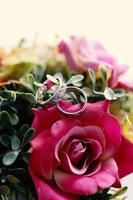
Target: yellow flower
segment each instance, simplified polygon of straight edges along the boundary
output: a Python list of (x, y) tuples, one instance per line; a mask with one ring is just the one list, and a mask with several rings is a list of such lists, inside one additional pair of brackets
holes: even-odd
[(122, 123), (122, 130), (124, 135), (129, 141), (133, 143), (133, 124), (130, 119), (133, 117), (133, 113), (129, 115), (126, 114), (124, 119)]

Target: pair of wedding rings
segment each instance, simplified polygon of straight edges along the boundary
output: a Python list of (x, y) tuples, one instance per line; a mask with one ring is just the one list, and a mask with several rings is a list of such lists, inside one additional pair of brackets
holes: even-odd
[[(71, 115), (73, 116), (78, 115), (84, 111), (86, 107), (87, 101), (87, 97), (83, 90), (77, 87), (73, 86), (68, 86), (63, 82), (61, 78), (57, 77), (56, 78), (56, 79), (58, 82), (57, 88), (53, 94), (52, 96), (45, 100), (44, 101), (44, 96), (49, 90), (47, 85), (48, 81), (48, 80), (43, 83), (38, 89), (36, 93), (36, 101), (38, 105), (44, 108), (48, 108), (53, 106), (56, 105), (57, 105), (58, 110), (62, 113), (66, 115)], [(80, 109), (76, 111), (72, 112), (70, 112), (66, 110), (65, 111), (61, 105), (61, 101), (63, 101), (66, 94), (71, 92), (78, 93), (83, 97), (84, 101), (83, 103), (82, 101), (82, 105)]]

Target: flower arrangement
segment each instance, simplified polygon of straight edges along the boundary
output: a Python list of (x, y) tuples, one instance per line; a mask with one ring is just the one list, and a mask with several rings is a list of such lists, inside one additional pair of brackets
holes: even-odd
[(123, 78), (128, 70), (128, 66), (119, 64), (117, 59), (110, 54), (100, 43), (88, 41), (85, 38), (73, 37), (68, 40), (57, 41), (54, 45), (47, 44), (43, 45), (34, 44), (30, 47), (26, 46), (25, 40), (21, 40), (17, 46), (8, 53), (5, 53), (3, 49), (0, 50), (0, 196), (1, 200), (111, 200), (120, 200), (125, 199), (127, 187), (122, 187), (120, 179), (125, 176), (133, 172), (133, 111), (132, 107), (133, 91), (133, 85), (132, 80), (126, 81)]

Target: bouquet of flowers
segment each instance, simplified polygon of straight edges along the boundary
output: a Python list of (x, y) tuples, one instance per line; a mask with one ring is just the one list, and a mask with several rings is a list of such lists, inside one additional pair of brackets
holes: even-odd
[(100, 43), (88, 41), (83, 37), (71, 37), (67, 40), (58, 41), (54, 44), (46, 44), (40, 45), (35, 43), (29, 47), (25, 40), (21, 40), (17, 46), (7, 53), (1, 47), (0, 52), (0, 200), (108, 200), (112, 199), (116, 200), (125, 199), (127, 187), (121, 185), (121, 178), (133, 172), (133, 109), (132, 105), (133, 95), (133, 84), (132, 80), (124, 81), (125, 73), (129, 70), (127, 65), (119, 64), (117, 59), (110, 54)]

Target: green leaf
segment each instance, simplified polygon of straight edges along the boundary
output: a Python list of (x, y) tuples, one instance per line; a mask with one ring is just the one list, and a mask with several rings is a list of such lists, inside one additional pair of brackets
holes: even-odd
[(112, 199), (113, 199), (122, 195), (127, 191), (128, 187), (124, 186), (126, 187), (120, 188), (117, 192), (116, 190), (115, 194), (114, 194), (109, 198)]
[(90, 97), (92, 94), (93, 93), (92, 90), (91, 90), (87, 87), (83, 87), (82, 89), (85, 93), (87, 97)]
[(30, 104), (34, 104), (36, 100), (35, 101), (35, 96), (33, 94), (29, 93), (25, 93), (24, 96), (24, 97)]
[(9, 195), (10, 191), (9, 187), (5, 185), (1, 186), (0, 187), (0, 194), (5, 195), (3, 196)]
[(37, 82), (41, 83), (46, 69), (44, 66), (40, 65), (35, 65), (33, 69), (33, 73), (36, 81)]
[(26, 188), (25, 188), (20, 185), (16, 185), (15, 188), (15, 190), (19, 193), (27, 194), (25, 193), (27, 193)]
[(6, 200), (5, 194), (4, 197), (1, 193), (0, 198), (1, 196), (1, 200)]
[(99, 66), (99, 71), (104, 84), (105, 84), (106, 87), (107, 85), (107, 78), (108, 80), (107, 74), (107, 70), (106, 66), (102, 65)]
[(70, 92), (69, 95), (71, 97), (71, 101), (75, 103), (78, 103), (78, 99), (76, 94), (74, 92)]
[(95, 90), (96, 80), (95, 73), (90, 67), (88, 70), (89, 75), (93, 85), (93, 90)]
[(9, 106), (8, 109), (9, 113), (13, 113), (17, 114), (17, 112), (16, 108), (12, 107), (14, 106)]
[(29, 153), (27, 152), (23, 152), (22, 155), (22, 159), (23, 159), (25, 163), (28, 163), (29, 159)]
[(77, 82), (72, 84), (77, 87), (81, 87), (82, 86), (82, 82)]
[(19, 184), (20, 183), (19, 179), (14, 176), (9, 174), (8, 176), (7, 174), (7, 180), (12, 184)]
[(33, 75), (34, 74), (28, 74), (27, 77), (27, 79), (32, 88), (33, 88), (35, 80), (35, 79)]
[(76, 84), (83, 80), (84, 78), (84, 76), (82, 75), (74, 75), (76, 76), (72, 76), (69, 80), (70, 81), (67, 81), (66, 85), (68, 85), (72, 84), (76, 86)]
[(6, 134), (2, 134), (0, 137), (0, 143), (4, 146), (10, 148), (11, 144), (11, 137), (10, 136)]
[(126, 92), (125, 94), (125, 90), (121, 89), (115, 89), (114, 91), (116, 98), (120, 98), (124, 96), (125, 96)]
[(106, 87), (104, 91), (104, 95), (107, 100), (116, 100), (116, 98), (115, 94), (111, 88), (107, 87)]
[(11, 139), (11, 142), (12, 150), (16, 150), (15, 151), (19, 149), (20, 147), (20, 142), (19, 138), (15, 135), (13, 135)]
[(16, 95), (15, 91), (11, 91), (11, 97), (14, 102), (16, 101)]
[(17, 124), (19, 121), (19, 119), (17, 115), (13, 113), (10, 113), (11, 123), (13, 125), (17, 125)]
[(28, 145), (28, 143), (32, 138), (34, 136), (35, 132), (33, 128), (31, 128), (27, 130), (23, 138), (22, 142), (22, 146), (25, 146), (27, 143)]
[(35, 84), (35, 79), (33, 75), (33, 73), (32, 75), (31, 73), (27, 75), (27, 89), (28, 87), (31, 91), (32, 92), (34, 93), (35, 91), (35, 86), (34, 82)]
[(19, 154), (19, 151), (9, 151), (11, 152), (7, 152), (4, 156), (2, 160), (3, 164), (6, 166), (12, 165), (16, 160)]
[(14, 113), (10, 113), (10, 114), (6, 111), (2, 111), (0, 115), (0, 118), (3, 124), (7, 126), (12, 125), (16, 125), (17, 124), (19, 120), (17, 115)]
[(48, 80), (49, 80), (53, 83), (58, 84), (59, 82), (56, 78), (48, 74), (46, 76)]
[(25, 125), (22, 125), (18, 132), (18, 135), (21, 137), (23, 137), (25, 133), (29, 128), (29, 125), (27, 124), (23, 124)]
[(5, 125), (5, 123), (8, 127), (11, 123), (11, 119), (9, 113), (6, 111), (2, 111), (0, 114), (0, 118), (3, 124)]

